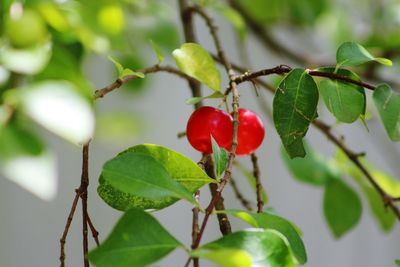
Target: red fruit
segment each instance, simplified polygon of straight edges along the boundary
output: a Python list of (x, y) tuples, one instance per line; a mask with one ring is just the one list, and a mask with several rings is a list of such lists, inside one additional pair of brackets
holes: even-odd
[(186, 131), (187, 138), (192, 147), (201, 152), (208, 153), (212, 153), (211, 134), (220, 147), (227, 149), (229, 151), (232, 143), (233, 121), (231, 115), (226, 112), (216, 108), (208, 106), (204, 106), (193, 112), (188, 121)]
[(262, 121), (258, 115), (254, 112), (250, 110), (243, 108), (239, 108), (239, 114), (238, 118), (239, 122), (238, 131), (238, 143), (235, 154), (238, 155), (248, 155), (254, 152), (262, 143), (264, 138), (265, 132), (264, 126)]

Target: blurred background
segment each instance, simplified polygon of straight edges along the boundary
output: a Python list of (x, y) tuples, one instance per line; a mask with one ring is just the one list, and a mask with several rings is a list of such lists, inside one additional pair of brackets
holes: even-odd
[[(251, 27), (243, 28), (243, 20), (229, 14), (225, 1), (205, 1), (216, 20), (224, 47), (230, 59), (251, 70), (273, 67), (280, 64), (306, 67), (335, 63), (335, 50), (341, 42), (350, 40), (362, 43), (378, 54), (391, 58), (395, 62), (392, 68), (371, 65), (359, 70), (374, 84), (384, 81), (395, 85), (400, 82), (398, 59), (400, 40), (400, 3), (394, 0), (370, 1), (364, 0), (338, 1), (264, 1), (258, 0), (251, 4), (246, 1), (232, 1), (245, 10), (259, 24), (278, 46), (265, 45)], [(184, 42), (176, 1), (88, 1), (82, 4), (75, 1), (37, 1), (19, 2), (37, 12), (46, 22), (46, 28), (53, 39), (51, 66), (31, 73), (9, 66), (3, 55), (0, 61), (0, 74), (3, 73), (2, 90), (11, 86), (9, 75), (26, 75), (22, 82), (58, 78), (56, 73), (65, 75), (64, 79), (79, 80), (82, 95), (92, 94), (94, 89), (106, 86), (116, 79), (115, 68), (106, 56), (111, 55), (125, 66), (134, 69), (153, 65), (157, 62), (148, 40), (153, 39), (163, 50), (168, 64), (174, 65), (170, 53)], [(258, 105), (261, 97), (271, 109), (272, 95), (260, 88), (257, 93), (251, 84), (244, 84), (239, 87), (241, 97), (240, 105), (262, 114), (266, 129), (266, 139), (257, 152), (261, 168), (262, 183), (269, 197), (268, 207), (273, 207), (279, 214), (295, 223), (302, 231), (309, 259), (305, 266), (314, 267), (358, 266), (369, 267), (395, 267), (394, 260), (399, 258), (400, 236), (398, 223), (390, 233), (384, 233), (371, 214), (367, 202), (363, 198), (363, 213), (360, 224), (338, 241), (332, 236), (323, 218), (322, 202), (323, 190), (294, 180), (281, 159), (279, 138), (267, 111)], [(153, 143), (173, 149), (198, 162), (200, 154), (191, 147), (185, 138), (177, 139), (177, 133), (183, 131), (193, 108), (184, 102), (191, 96), (186, 81), (169, 74), (148, 74), (144, 80), (135, 80), (94, 103), (97, 121), (96, 133), (90, 147), (89, 213), (103, 241), (122, 213), (106, 205), (95, 192), (103, 163), (128, 147), (144, 143)], [(67, 142), (46, 130), (34, 127), (57, 158), (58, 176), (58, 193), (52, 201), (44, 201), (4, 177), (0, 178), (0, 267), (38, 266), (47, 267), (59, 265), (59, 242), (81, 174), (81, 148)], [(368, 159), (378, 168), (395, 177), (399, 177), (400, 145), (389, 140), (375, 112), (372, 108), (367, 122), (368, 132), (360, 121), (349, 125), (340, 124), (335, 127), (334, 132), (345, 137), (345, 143), (354, 150), (366, 152)], [(187, 246), (191, 241), (191, 205), (181, 201), (163, 210), (153, 213), (170, 232)], [(66, 244), (66, 266), (82, 266), (81, 209), (78, 205)], [(86, 28), (74, 26), (64, 30), (46, 17), (46, 12), (36, 6), (45, 4), (67, 13), (67, 19), (74, 17), (69, 13), (77, 4), (76, 20), (86, 20)], [(321, 133), (311, 128), (307, 137), (311, 146), (327, 157), (334, 155), (335, 149)], [(208, 30), (200, 19), (195, 18), (197, 40), (210, 51), (215, 51)], [(185, 251), (177, 250), (154, 266), (182, 266), (187, 257)], [(235, 172), (234, 177), (243, 193), (255, 203), (255, 194), (242, 173)], [(216, 218), (211, 218), (203, 242), (213, 240), (220, 235)], [(240, 204), (229, 185), (224, 192), (226, 208), (239, 208)], [(335, 119), (322, 105), (317, 112), (324, 121), (335, 124)], [(207, 205), (210, 198), (208, 187), (203, 187), (200, 200), (203, 206)], [(3, 29), (0, 53), (7, 53), (7, 32)], [(232, 219), (234, 229), (249, 227), (240, 221)], [(244, 157), (237, 160), (250, 169), (250, 158)], [(67, 77), (71, 67), (78, 66), (83, 69)], [(220, 100), (207, 100), (205, 104), (216, 106)], [(7, 9), (2, 9), (2, 22), (6, 22)], [(67, 34), (67, 30), (79, 30), (81, 34)], [(301, 56), (287, 56), (286, 49)], [(208, 262), (202, 262), (202, 266), (214, 266)], [(101, 18), (101, 12), (105, 12), (105, 22)], [(203, 93), (208, 94), (209, 89), (203, 87)], [(277, 79), (266, 80), (274, 84)], [(355, 185), (351, 179), (346, 178), (349, 183)], [(121, 13), (125, 20), (119, 21)], [(368, 103), (371, 95), (367, 91)]]

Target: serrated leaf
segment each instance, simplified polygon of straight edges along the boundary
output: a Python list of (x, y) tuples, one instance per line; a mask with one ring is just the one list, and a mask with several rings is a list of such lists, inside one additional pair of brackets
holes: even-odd
[(282, 147), (281, 152), (282, 157), (293, 177), (302, 182), (318, 186), (322, 186), (337, 176), (329, 165), (328, 161), (315, 151), (306, 143), (305, 146), (306, 156), (303, 158), (298, 158), (290, 159), (286, 151)]
[(295, 257), (300, 264), (304, 264), (307, 260), (307, 256), (304, 244), (297, 231), (293, 224), (285, 219), (277, 215), (265, 212), (261, 213), (257, 213), (237, 210), (225, 210), (224, 213), (234, 216), (243, 220), (253, 226), (259, 228), (269, 229), (276, 230), (284, 236), (288, 243)]
[(213, 90), (216, 91), (220, 91), (221, 78), (218, 70), (214, 61), (208, 51), (202, 47), (198, 44), (194, 43), (185, 43), (179, 49), (175, 49), (172, 54), (177, 65), (181, 71), (193, 78), (194, 78), (203, 83)]
[(357, 66), (371, 61), (375, 61), (385, 65), (391, 66), (393, 62), (388, 59), (384, 58), (376, 58), (369, 53), (364, 47), (357, 43), (353, 42), (346, 42), (341, 44), (337, 51), (336, 56), (337, 66)]
[(291, 256), (290, 250), (282, 238), (281, 234), (273, 230), (266, 230), (258, 228), (253, 229), (248, 229), (232, 233), (212, 242), (206, 244), (194, 251), (192, 254), (200, 257), (209, 252), (224, 252), (227, 257), (227, 253), (232, 252), (234, 257), (238, 250), (248, 254), (251, 258), (251, 266), (285, 267), (294, 267), (295, 265)]
[(304, 157), (305, 155), (302, 139), (306, 134), (310, 124), (317, 117), (318, 90), (313, 78), (303, 69), (293, 69), (281, 82), (279, 85), (273, 100), (273, 115), (274, 123), (283, 144), (286, 150), (291, 158), (298, 157)]
[[(319, 90), (329, 111), (335, 116), (338, 121), (347, 123), (351, 123), (357, 120), (361, 115), (365, 113), (366, 100), (364, 88), (357, 85), (344, 82), (338, 80), (322, 79), (319, 84)], [(331, 73), (335, 72), (335, 73), (339, 75), (359, 81), (359, 77), (354, 73), (345, 69), (340, 69), (336, 70), (333, 68), (322, 68), (321, 71)]]
[(150, 40), (150, 43), (156, 55), (158, 60), (158, 64), (161, 64), (163, 62), (164, 58), (163, 54), (161, 50), (156, 43), (152, 40)]
[(394, 93), (390, 86), (386, 84), (379, 84), (375, 89), (373, 95), (374, 104), (378, 111), (381, 119), (388, 135), (391, 140), (396, 141), (400, 141), (400, 95)]
[(0, 169), (4, 176), (38, 197), (44, 200), (50, 201), (56, 196), (57, 190), (57, 169), (54, 155), (49, 151), (38, 137), (32, 132), (16, 124), (9, 124), (0, 128)]
[[(364, 177), (363, 173), (350, 162), (347, 157), (342, 151), (337, 151), (335, 159), (335, 163), (346, 173), (352, 177), (362, 190), (368, 201), (369, 207), (376, 221), (383, 231), (387, 232), (391, 230), (395, 224), (396, 218), (392, 210), (385, 208), (382, 198), (372, 185)], [(384, 187), (384, 190), (388, 190), (394, 196), (400, 196), (400, 182), (372, 166), (373, 165), (364, 159), (360, 159), (371, 173), (378, 184)]]
[(65, 81), (47, 80), (48, 81), (33, 83), (17, 91), (13, 96), (17, 97), (21, 104), (24, 112), (30, 117), (45, 128), (75, 144), (81, 144), (85, 143), (91, 139), (93, 135), (95, 126), (95, 120), (93, 111), (88, 101), (81, 96), (73, 84)]
[(194, 97), (187, 99), (185, 103), (189, 105), (193, 105), (200, 102), (201, 101), (205, 99), (210, 99), (223, 98), (224, 96), (224, 94), (219, 91), (217, 91), (210, 95), (201, 97)]
[(126, 212), (118, 222), (106, 240), (97, 248), (91, 251), (87, 256), (90, 261), (98, 267), (139, 267), (146, 266), (162, 258), (178, 247), (184, 246), (161, 226), (157, 220), (147, 213), (143, 211), (133, 209)]
[(324, 194), (324, 198), (323, 202), (325, 219), (326, 219), (327, 223), (335, 238), (340, 238), (355, 226), (359, 221), (361, 217), (362, 209), (361, 201), (355, 191), (341, 180), (339, 179), (332, 179), (326, 186)]
[[(208, 177), (202, 169), (198, 165), (188, 158), (177, 152), (161, 146), (149, 144), (145, 144), (132, 147), (119, 154), (117, 157), (123, 156), (124, 154), (131, 155), (137, 154), (142, 155), (146, 155), (152, 158), (162, 166), (168, 174), (170, 179), (172, 178), (173, 184), (176, 185), (176, 183), (191, 193), (193, 193), (203, 186), (209, 183), (215, 183), (215, 180)], [(129, 192), (117, 188), (100, 175), (98, 193), (105, 202), (112, 207), (119, 210), (127, 210), (131, 208), (148, 209), (162, 209), (176, 202), (179, 198), (173, 196), (160, 196), (157, 198), (147, 196), (143, 196), (143, 192)], [(136, 169), (135, 165), (130, 165), (123, 170)], [(158, 177), (153, 177), (154, 182), (159, 186)], [(157, 188), (155, 194), (158, 194)]]
[(228, 249), (210, 250), (199, 250), (192, 253), (192, 255), (196, 257), (201, 258), (207, 259), (217, 264), (221, 267), (252, 267), (252, 260), (250, 255), (246, 251), (238, 249), (234, 249), (226, 248)]
[(212, 154), (214, 162), (215, 169), (217, 177), (220, 178), (221, 176), (224, 172), (228, 162), (228, 153), (224, 148), (220, 148), (214, 138), (211, 135), (212, 148), (213, 154)]

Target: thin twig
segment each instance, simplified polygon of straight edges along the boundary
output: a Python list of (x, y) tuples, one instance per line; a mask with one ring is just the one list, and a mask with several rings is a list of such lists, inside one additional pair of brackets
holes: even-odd
[(230, 184), (232, 188), (236, 198), (237, 198), (244, 208), (245, 208), (249, 211), (253, 210), (253, 207), (251, 206), (251, 202), (245, 198), (243, 194), (240, 192), (239, 187), (238, 187), (234, 178), (234, 177), (231, 176), (230, 180)]
[(60, 267), (65, 267), (65, 246), (66, 240), (69, 230), (71, 224), (73, 219), (74, 215), (79, 199), (80, 195), (79, 193), (79, 189), (76, 189), (76, 194), (73, 201), (67, 220), (62, 236), (60, 240)]
[[(177, 75), (177, 76), (187, 80), (191, 82), (194, 82), (195, 80), (189, 76), (174, 67), (170, 66), (167, 65), (163, 66), (157, 64), (150, 67), (138, 70), (138, 72), (144, 73), (145, 74), (149, 74), (159, 72), (165, 72)], [(94, 95), (94, 99), (102, 98), (103, 97), (107, 94), (119, 88), (124, 84), (128, 82), (136, 79), (140, 77), (133, 75), (128, 75), (124, 77), (116, 80), (116, 81), (109, 85), (101, 89), (96, 90)]]
[(88, 213), (87, 217), (87, 221), (92, 234), (92, 236), (97, 246), (101, 245), (100, 244), (99, 237), (98, 239), (99, 233), (94, 226)]
[(88, 190), (87, 190), (89, 183), (89, 175), (88, 171), (89, 165), (89, 142), (83, 146), (82, 153), (82, 170), (80, 191), (80, 195), (82, 203), (82, 221), (83, 225), (82, 229), (83, 237), (83, 251), (84, 263), (84, 267), (89, 267), (89, 262), (86, 256), (88, 252), (88, 217), (87, 206)]
[[(192, 248), (193, 250), (194, 243), (199, 233), (199, 207), (197, 206), (192, 209), (193, 214), (192, 219)], [(197, 258), (193, 258), (193, 266), (195, 267), (199, 267), (199, 259)], [(200, 193), (200, 192), (198, 189), (195, 194), (195, 198), (197, 203), (199, 203)]]
[(260, 180), (260, 170), (258, 162), (258, 158), (255, 153), (252, 153), (251, 155), (251, 159), (253, 167), (253, 176), (255, 177), (256, 187), (257, 208), (257, 213), (261, 213), (263, 211), (263, 207), (264, 203), (262, 197), (262, 193), (263, 189), (262, 184)]

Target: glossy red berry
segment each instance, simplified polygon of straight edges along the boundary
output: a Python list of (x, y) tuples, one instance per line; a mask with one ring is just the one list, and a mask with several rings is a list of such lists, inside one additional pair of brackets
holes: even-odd
[(216, 108), (208, 106), (204, 106), (193, 112), (188, 121), (186, 131), (187, 138), (192, 147), (201, 152), (208, 153), (212, 153), (211, 134), (220, 147), (230, 150), (232, 141), (233, 123), (231, 115), (226, 112)]
[(262, 143), (264, 138), (265, 132), (264, 126), (262, 121), (258, 115), (254, 112), (250, 110), (243, 108), (239, 108), (239, 114), (238, 121), (239, 119), (238, 134), (238, 143), (235, 154), (238, 155), (248, 155), (254, 152)]

